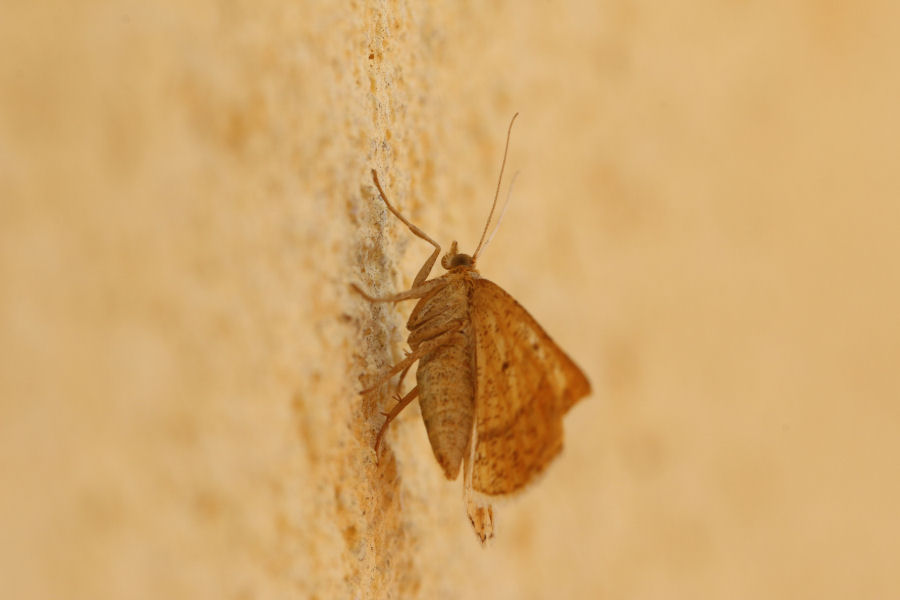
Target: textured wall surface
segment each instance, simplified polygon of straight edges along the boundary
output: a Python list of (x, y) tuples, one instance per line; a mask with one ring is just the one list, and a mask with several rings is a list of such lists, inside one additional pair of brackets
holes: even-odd
[[(821, 3), (491, 2), (302, 2), (3, 2), (0, 15), (0, 579), (4, 598), (317, 598), (899, 598), (900, 414), (900, 117), (900, 5), (894, 2)], [(497, 537), (482, 549), (465, 518), (460, 481), (446, 482), (431, 454), (416, 404), (393, 423), (380, 466), (370, 448), (389, 398), (360, 399), (361, 380), (403, 357), (408, 305), (371, 307), (348, 291), (352, 280), (379, 294), (408, 287), (430, 248), (393, 220), (376, 199), (367, 171), (376, 167), (395, 204), (437, 240), (472, 251), (489, 208), (508, 119), (519, 110), (508, 167), (521, 172), (502, 228), (480, 263), (481, 272), (516, 296), (587, 371), (595, 392), (566, 417), (566, 451), (535, 486), (496, 507)]]

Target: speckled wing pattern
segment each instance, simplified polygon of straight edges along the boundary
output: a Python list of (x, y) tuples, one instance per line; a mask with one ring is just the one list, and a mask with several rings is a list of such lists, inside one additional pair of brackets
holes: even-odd
[(509, 494), (521, 488), (544, 469), (562, 449), (562, 416), (580, 399), (590, 393), (590, 384), (583, 373), (518, 302), (493, 282), (475, 277), (470, 312), (475, 335), (476, 369), (475, 402), (475, 443), (472, 480), (473, 489), (484, 494), (495, 495)]

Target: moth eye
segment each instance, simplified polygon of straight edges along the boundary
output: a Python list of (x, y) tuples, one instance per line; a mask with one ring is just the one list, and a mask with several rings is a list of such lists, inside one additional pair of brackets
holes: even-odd
[(459, 266), (472, 266), (473, 262), (472, 257), (468, 255), (459, 253), (453, 256), (450, 262), (451, 268)]

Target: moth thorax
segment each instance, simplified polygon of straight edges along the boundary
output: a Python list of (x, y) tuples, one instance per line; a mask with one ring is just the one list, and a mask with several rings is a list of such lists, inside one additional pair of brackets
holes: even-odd
[(449, 251), (441, 258), (441, 265), (448, 270), (456, 267), (465, 266), (470, 267), (474, 265), (474, 260), (472, 256), (457, 252), (457, 242), (453, 240)]

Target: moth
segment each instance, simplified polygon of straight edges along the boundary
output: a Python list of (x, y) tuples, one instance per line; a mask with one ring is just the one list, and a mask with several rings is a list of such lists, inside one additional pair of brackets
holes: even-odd
[[(562, 416), (579, 400), (592, 391), (585, 375), (534, 319), (512, 296), (490, 281), (481, 277), (475, 266), (496, 207), (509, 145), (509, 138), (517, 113), (510, 123), (493, 205), (478, 246), (472, 256), (458, 252), (456, 240), (440, 261), (447, 273), (432, 279), (428, 277), (442, 249), (437, 242), (405, 218), (389, 201), (373, 168), (372, 177), (379, 194), (389, 211), (407, 226), (413, 234), (435, 247), (417, 274), (410, 290), (385, 297), (373, 297), (354, 284), (353, 288), (370, 302), (418, 301), (407, 322), (410, 351), (404, 359), (377, 377), (375, 384), (362, 392), (369, 395), (400, 372), (395, 395), (397, 402), (388, 414), (374, 441), (376, 455), (389, 424), (417, 397), (434, 456), (449, 480), (455, 480), (463, 464), (465, 504), (470, 521), (482, 543), (493, 536), (493, 512), (488, 497), (513, 494), (531, 482), (561, 452), (563, 437)], [(417, 360), (416, 386), (403, 396), (400, 392), (404, 377)]]

